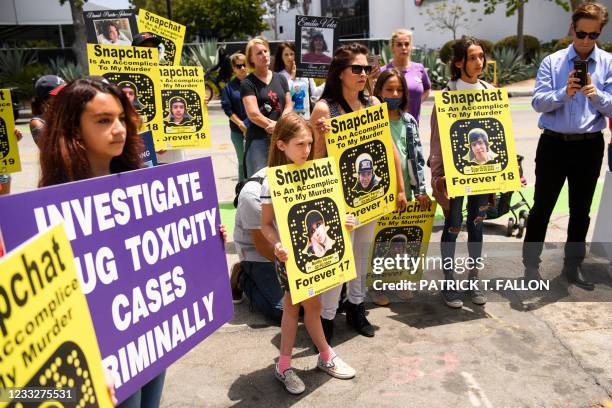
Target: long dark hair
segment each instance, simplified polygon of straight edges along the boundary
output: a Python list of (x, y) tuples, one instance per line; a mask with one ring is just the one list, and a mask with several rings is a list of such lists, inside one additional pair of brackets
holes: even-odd
[[(340, 46), (335, 52), (334, 57), (330, 65), (327, 75), (325, 86), (320, 99), (324, 99), (330, 102), (341, 103), (344, 99), (342, 91), (342, 82), (340, 78), (342, 71), (348, 67), (357, 55), (362, 54), (368, 56), (368, 49), (363, 45), (359, 43), (351, 43), (349, 44)], [(365, 105), (367, 101), (363, 90), (359, 92), (359, 100)]]
[(282, 42), (284, 43), (279, 44), (276, 51), (274, 59), (273, 70), (275, 72), (280, 72), (286, 68), (283, 60), (282, 55), (285, 49), (288, 48), (292, 50), (295, 54), (295, 48), (293, 44), (286, 42)]
[[(467, 52), (469, 47), (473, 45), (480, 46), (485, 53), (485, 57), (483, 67), (486, 67), (486, 50), (481, 41), (474, 37), (468, 36), (462, 36), (462, 38), (454, 43), (452, 47), (451, 72), (451, 80), (456, 81), (460, 78), (462, 73), (465, 69), (465, 65), (467, 61)], [(456, 63), (463, 62), (463, 66), (461, 68), (457, 68)]]
[(111, 159), (110, 168), (111, 174), (136, 169), (142, 167), (142, 160), (139, 155), (143, 150), (142, 142), (137, 132), (137, 128), (139, 121), (138, 115), (125, 95), (117, 86), (109, 83), (102, 78), (93, 77), (85, 79), (78, 79), (67, 84), (57, 95), (53, 100), (45, 118), (47, 125), (41, 138), (40, 157), (41, 174), (39, 185), (41, 187), (90, 178), (91, 174), (91, 167), (85, 152), (85, 148), (79, 138), (81, 117), (88, 102), (92, 100), (97, 93), (106, 93), (115, 97), (120, 103), (125, 114), (126, 139), (122, 154)]
[(373, 93), (381, 102), (384, 102), (382, 95), (382, 89), (386, 81), (395, 76), (399, 81), (402, 87), (403, 94), (401, 103), (399, 107), (402, 112), (406, 111), (408, 104), (408, 90), (406, 81), (404, 76), (397, 69), (393, 68), (381, 73), (377, 80)]

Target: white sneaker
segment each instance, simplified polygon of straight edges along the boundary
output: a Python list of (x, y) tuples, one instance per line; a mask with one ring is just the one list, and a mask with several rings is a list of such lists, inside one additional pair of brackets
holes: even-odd
[(305, 385), (292, 368), (287, 369), (281, 374), (278, 370), (278, 366), (275, 366), (274, 373), (275, 377), (283, 384), (286, 390), (291, 394), (297, 395), (303, 393), (305, 390)]
[(350, 379), (356, 376), (356, 371), (341, 359), (337, 356), (334, 356), (331, 361), (325, 363), (319, 354), (317, 365), (317, 367), (331, 376), (340, 379)]

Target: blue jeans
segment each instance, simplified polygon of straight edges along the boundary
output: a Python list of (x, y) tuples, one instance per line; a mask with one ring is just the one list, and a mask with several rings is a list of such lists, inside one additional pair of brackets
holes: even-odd
[(284, 291), (280, 286), (274, 266), (273, 262), (258, 262), (242, 261), (241, 264), (243, 272), (240, 276), (240, 286), (252, 304), (267, 317), (279, 325), (282, 317)]
[(164, 371), (147, 383), (142, 388), (122, 402), (116, 407), (120, 408), (156, 408), (160, 406), (161, 396), (165, 378), (165, 369)]
[(267, 166), (268, 160), (268, 154), (270, 143), (270, 137), (259, 139), (254, 139), (250, 141), (248, 148), (246, 151), (246, 156), (245, 160), (246, 166), (247, 177), (250, 177), (259, 170)]
[(235, 149), (238, 162), (238, 180), (242, 182), (245, 178), (244, 173), (244, 136), (242, 132), (238, 132), (231, 130), (231, 140)]
[[(470, 257), (474, 260), (481, 256), (482, 251), (483, 233), (483, 221), (486, 217), (488, 205), (488, 194), (468, 196), (467, 201), (467, 208), (468, 212), (466, 224), (468, 235), (468, 252)], [(464, 196), (450, 199), (450, 208), (448, 214), (445, 213), (445, 218), (444, 229), (441, 238), (441, 252), (445, 276), (450, 275), (453, 271), (446, 259), (454, 259), (457, 238), (462, 226), (463, 218), (463, 213), (462, 215)]]

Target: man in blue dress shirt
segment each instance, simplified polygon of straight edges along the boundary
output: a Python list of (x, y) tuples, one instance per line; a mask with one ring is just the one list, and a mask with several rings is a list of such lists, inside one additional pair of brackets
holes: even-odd
[[(540, 279), (539, 269), (540, 257), (550, 217), (566, 178), (569, 188), (569, 204), (570, 212), (563, 273), (570, 283), (587, 290), (593, 290), (595, 286), (581, 275), (580, 267), (585, 255), (585, 241), (590, 221), (589, 214), (592, 199), (601, 168), (604, 150), (603, 130), (606, 126), (606, 116), (612, 116), (612, 55), (596, 46), (596, 40), (609, 19), (606, 7), (596, 3), (584, 3), (573, 12), (571, 29), (573, 42), (569, 47), (546, 57), (539, 66), (532, 104), (533, 108), (540, 113), (539, 126), (543, 131), (538, 144), (536, 155), (536, 177), (534, 205), (528, 219), (523, 252), (526, 280)], [(581, 87), (579, 78), (574, 75), (574, 60), (586, 61), (589, 66), (585, 85)]]

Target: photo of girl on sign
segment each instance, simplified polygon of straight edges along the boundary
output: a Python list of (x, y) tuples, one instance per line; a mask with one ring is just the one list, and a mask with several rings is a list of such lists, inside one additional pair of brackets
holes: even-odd
[(482, 129), (476, 128), (471, 130), (468, 134), (469, 148), (469, 152), (465, 159), (471, 163), (475, 163), (480, 165), (485, 164), (497, 157), (497, 154), (489, 148), (489, 142), (487, 133)]
[(344, 242), (342, 232), (342, 221), (336, 203), (329, 197), (297, 203), (290, 209), (287, 216), (291, 240), (291, 244), (295, 258), (296, 267), (303, 273), (312, 273), (340, 261), (344, 255)]
[(132, 44), (132, 40), (129, 21), (126, 17), (122, 19), (114, 20), (103, 20), (95, 21), (94, 24), (97, 35), (98, 44), (122, 45), (129, 46)]
[(308, 245), (303, 252), (305, 254), (313, 255), (320, 258), (326, 254), (328, 250), (330, 250), (335, 242), (328, 234), (329, 227), (325, 226), (325, 221), (322, 214), (317, 210), (312, 210), (305, 216), (305, 229), (307, 233), (308, 241)]

